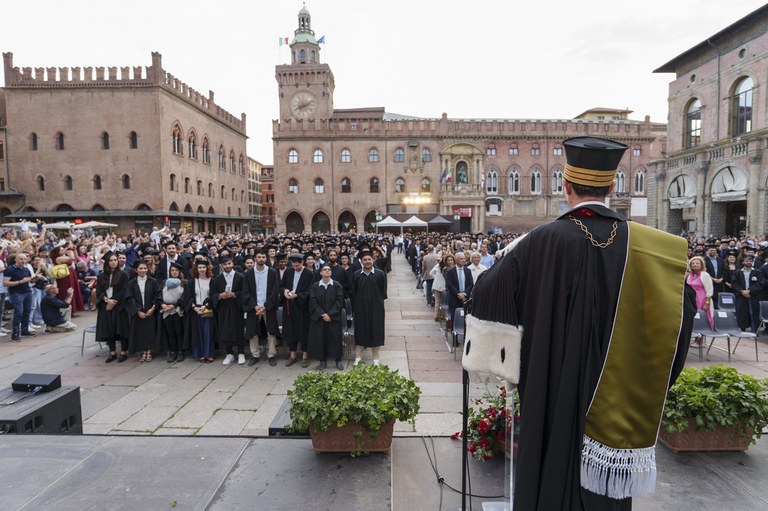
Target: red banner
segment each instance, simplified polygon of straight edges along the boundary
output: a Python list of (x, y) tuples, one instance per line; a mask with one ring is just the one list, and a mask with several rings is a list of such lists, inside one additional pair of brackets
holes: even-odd
[(473, 209), (472, 207), (453, 207), (453, 213), (454, 215), (458, 215), (463, 218), (471, 218)]

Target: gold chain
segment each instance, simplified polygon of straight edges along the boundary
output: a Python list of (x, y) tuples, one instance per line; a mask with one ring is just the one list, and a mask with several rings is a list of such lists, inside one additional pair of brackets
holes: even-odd
[(603, 243), (598, 243), (594, 238), (587, 228), (581, 221), (574, 217), (569, 215), (568, 218), (574, 222), (585, 234), (587, 238), (591, 243), (594, 246), (601, 249), (604, 249), (611, 245), (616, 235), (618, 222), (614, 220), (611, 233), (607, 241)]

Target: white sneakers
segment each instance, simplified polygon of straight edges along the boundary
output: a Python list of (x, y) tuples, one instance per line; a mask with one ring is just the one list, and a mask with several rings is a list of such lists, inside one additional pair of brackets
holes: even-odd
[(363, 360), (359, 357), (356, 357), (353, 364), (355, 366), (356, 366)]
[(374, 366), (376, 366), (380, 365), (380, 363), (379, 359), (374, 359), (373, 362)]
[[(230, 365), (234, 362), (235, 358), (233, 354), (227, 354), (222, 363), (222, 364), (226, 366)], [(246, 361), (244, 354), (239, 354), (237, 360), (238, 365), (243, 365), (247, 362)]]

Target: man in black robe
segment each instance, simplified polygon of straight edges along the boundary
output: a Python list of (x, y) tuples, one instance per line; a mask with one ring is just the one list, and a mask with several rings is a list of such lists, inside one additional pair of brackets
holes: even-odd
[(250, 345), (252, 357), (248, 363), (249, 367), (260, 361), (260, 346), (266, 339), (268, 362), (270, 366), (276, 366), (276, 335), (278, 330), (277, 317), (277, 312), (279, 297), (279, 283), (276, 270), (266, 266), (267, 258), (267, 252), (263, 249), (257, 249), (255, 257), (255, 266), (245, 272), (245, 288), (249, 301), (247, 305), (246, 330), (246, 338), (250, 339)]
[(210, 290), (211, 302), (216, 322), (216, 338), (219, 345), (225, 348), (226, 356), (222, 364), (231, 365), (235, 359), (234, 354), (236, 348), (238, 355), (238, 364), (242, 365), (246, 363), (244, 351), (244, 338), (243, 309), (248, 300), (245, 290), (245, 282), (242, 274), (234, 271), (234, 263), (230, 256), (224, 255), (219, 258), (221, 273), (211, 280)]
[[(514, 490), (514, 509), (533, 511), (580, 511), (631, 510), (631, 497), (653, 491), (655, 476), (654, 448), (666, 391), (684, 366), (695, 310), (695, 293), (684, 284), (687, 245), (683, 239), (640, 225), (629, 226), (624, 216), (604, 206), (605, 197), (613, 190), (613, 177), (627, 145), (585, 136), (564, 141), (567, 161), (563, 188), (571, 210), (555, 221), (533, 230), (497, 263), (481, 275), (474, 288), (472, 316), (468, 316), (464, 364), (470, 370), (469, 356), (517, 335), (519, 358), (510, 349), (491, 351), (505, 365), (517, 359), (520, 373), (509, 371), (511, 380), (518, 376), (521, 405), (521, 424)], [(610, 436), (621, 430), (611, 422), (617, 415), (629, 429), (627, 445), (610, 445), (592, 431)], [(606, 396), (619, 399), (609, 413), (594, 406)], [(636, 245), (643, 236), (654, 241), (653, 247)], [(651, 361), (650, 348), (665, 355)], [(591, 451), (608, 454), (594, 462)], [(615, 365), (637, 369), (614, 372)], [(610, 371), (611, 384), (600, 385)], [(632, 432), (644, 431), (639, 443)], [(628, 335), (626, 325), (638, 326)], [(632, 391), (638, 399), (625, 398)], [(625, 417), (625, 409), (635, 413)]]
[(384, 345), (385, 329), (385, 316), (384, 301), (387, 297), (387, 278), (385, 272), (374, 268), (372, 252), (366, 246), (361, 252), (360, 260), (363, 268), (355, 272), (352, 281), (352, 299), (354, 314), (354, 322), (356, 351), (355, 366), (361, 361), (365, 348), (372, 348), (374, 365), (379, 365), (379, 348)]
[(304, 255), (296, 253), (288, 257), (292, 267), (286, 269), (281, 280), (279, 292), (283, 298), (283, 327), (282, 336), (287, 342), (290, 354), (285, 366), (289, 367), (297, 362), (297, 351), (300, 345), (303, 349), (302, 364), (304, 368), (309, 367), (308, 353), (306, 347), (309, 323), (308, 302), (309, 290), (314, 281), (314, 272), (304, 267)]
[(343, 324), (342, 311), (344, 304), (343, 289), (340, 283), (331, 278), (331, 268), (329, 264), (324, 264), (320, 269), (321, 280), (311, 286), (309, 296), (309, 307), (310, 321), (308, 343), (309, 356), (320, 361), (317, 370), (324, 370), (327, 366), (327, 358), (334, 358), (336, 369), (343, 370), (342, 357), (343, 353), (342, 344)]

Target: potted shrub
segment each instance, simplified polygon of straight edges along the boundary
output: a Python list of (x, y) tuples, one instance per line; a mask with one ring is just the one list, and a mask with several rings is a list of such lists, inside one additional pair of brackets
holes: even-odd
[(669, 391), (662, 421), (660, 440), (673, 451), (744, 451), (761, 436), (763, 430), (768, 424), (768, 381), (759, 379), (751, 375), (739, 373), (735, 368), (722, 365), (711, 365), (700, 369), (686, 368)]
[(296, 378), (293, 389), (288, 391), (291, 421), (290, 430), (294, 432), (310, 432), (315, 452), (350, 452), (354, 455), (366, 452), (384, 452), (390, 450), (395, 419), (410, 422), (415, 425), (415, 417), (419, 410), (420, 389), (413, 381), (384, 366), (362, 365), (348, 371), (315, 371), (304, 373)]

